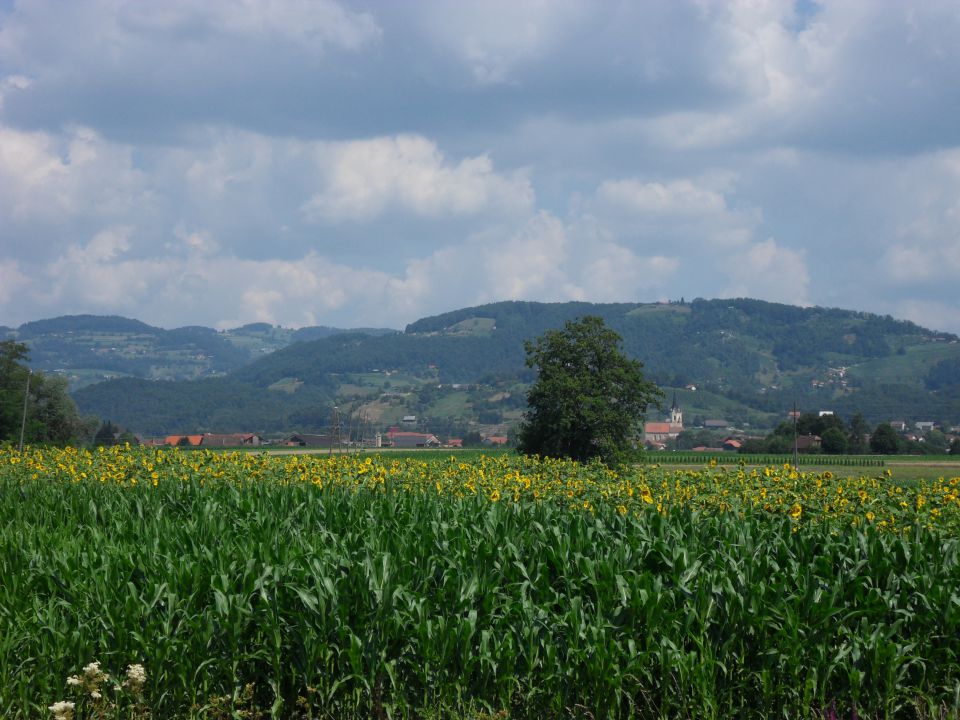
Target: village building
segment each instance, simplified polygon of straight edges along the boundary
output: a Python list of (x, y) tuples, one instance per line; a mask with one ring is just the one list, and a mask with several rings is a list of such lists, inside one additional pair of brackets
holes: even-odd
[(396, 448), (406, 448), (411, 449), (416, 448), (439, 447), (441, 443), (435, 435), (427, 433), (422, 433), (406, 431), (402, 431), (395, 427), (391, 427), (383, 436), (389, 446)]
[(202, 439), (202, 446), (207, 447), (244, 447), (259, 446), (263, 444), (263, 438), (258, 435), (251, 433), (231, 433), (227, 434), (205, 433)]
[(318, 447), (327, 448), (337, 445), (336, 439), (329, 435), (302, 433), (298, 433), (290, 436), (284, 440), (284, 445), (294, 447)]
[(684, 430), (682, 410), (677, 403), (676, 394), (674, 395), (669, 417), (665, 422), (646, 422), (644, 429), (644, 444), (652, 447), (663, 448), (668, 441), (674, 439)]
[(169, 446), (188, 446), (199, 447), (202, 443), (204, 435), (198, 434), (192, 435), (172, 435), (168, 436), (164, 439), (163, 444)]

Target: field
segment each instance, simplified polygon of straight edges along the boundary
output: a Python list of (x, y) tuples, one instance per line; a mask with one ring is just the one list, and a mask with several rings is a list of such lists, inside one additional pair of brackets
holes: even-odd
[(74, 702), (73, 717), (363, 717), (483, 718), (730, 717), (959, 717), (960, 698), (960, 478), (947, 476), (899, 483), (883, 467), (850, 477), (836, 469), (802, 473), (789, 466), (643, 467), (618, 474), (597, 466), (501, 455), (317, 456), (112, 448), (107, 450), (0, 450), (0, 717), (50, 717), (56, 702)]

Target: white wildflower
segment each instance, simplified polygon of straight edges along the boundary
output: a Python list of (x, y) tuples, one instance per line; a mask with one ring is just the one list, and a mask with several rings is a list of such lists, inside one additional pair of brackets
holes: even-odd
[(60, 701), (48, 707), (48, 708), (53, 714), (55, 720), (72, 720), (75, 706), (75, 703), (67, 701)]
[(132, 664), (127, 667), (125, 685), (135, 692), (139, 692), (142, 688), (146, 681), (146, 674), (145, 669), (142, 664)]
[(74, 675), (67, 678), (67, 686), (79, 686), (83, 684), (83, 680), (78, 676)]
[(109, 679), (109, 675), (101, 670), (99, 661), (93, 661), (83, 668), (86, 681), (93, 685), (97, 685)]

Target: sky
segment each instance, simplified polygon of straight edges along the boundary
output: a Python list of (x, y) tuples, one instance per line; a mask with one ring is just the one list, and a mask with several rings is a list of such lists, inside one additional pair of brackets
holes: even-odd
[(937, 330), (960, 333), (960, 10), (957, 0), (830, 1), (716, 0), (381, 0), (0, 0), (0, 325), (79, 313), (124, 315), (165, 328), (201, 324), (222, 329), (249, 323), (393, 327), (453, 309), (502, 300), (629, 302), (736, 297), (891, 314)]

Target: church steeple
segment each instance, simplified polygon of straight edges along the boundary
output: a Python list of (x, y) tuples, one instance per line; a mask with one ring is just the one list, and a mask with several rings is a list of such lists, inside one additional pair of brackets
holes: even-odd
[(670, 416), (670, 423), (674, 425), (678, 425), (682, 427), (683, 423), (683, 414), (677, 402), (676, 392), (674, 390)]

